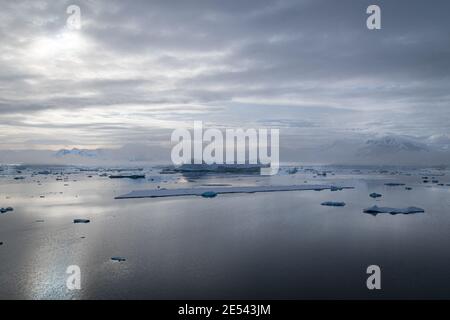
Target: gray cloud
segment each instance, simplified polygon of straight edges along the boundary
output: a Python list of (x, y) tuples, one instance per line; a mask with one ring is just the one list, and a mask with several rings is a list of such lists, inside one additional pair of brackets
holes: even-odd
[[(49, 141), (72, 142), (76, 146), (110, 147), (132, 140), (168, 144), (172, 128), (197, 120), (220, 126), (252, 126), (266, 125), (281, 128), (282, 138), (297, 147), (331, 143), (336, 139), (364, 139), (374, 134), (392, 134), (418, 137), (447, 136), (449, 132), (450, 106), (450, 26), (448, 1), (376, 1), (382, 10), (382, 30), (370, 31), (365, 27), (366, 9), (373, 2), (366, 0), (292, 0), (212, 1), (208, 0), (138, 1), (19, 1), (3, 3), (0, 18), (0, 133), (3, 140), (0, 148), (35, 148), (41, 140), (44, 147)], [(80, 5), (82, 15), (82, 29), (74, 32), (66, 28), (66, 7), (71, 4)]]

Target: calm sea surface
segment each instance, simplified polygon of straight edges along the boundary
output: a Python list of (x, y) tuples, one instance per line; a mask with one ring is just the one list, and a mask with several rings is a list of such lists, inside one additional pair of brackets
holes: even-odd
[[(179, 175), (160, 175), (156, 168), (143, 169), (147, 176), (146, 180), (112, 179), (101, 175), (103, 171), (80, 171), (76, 168), (19, 168), (8, 167), (0, 171), (0, 207), (13, 207), (14, 211), (0, 215), (0, 299), (123, 299), (134, 298), (157, 299), (228, 299), (365, 298), (450, 298), (450, 185), (449, 171), (425, 169), (382, 172), (372, 169), (326, 168), (333, 172), (324, 177), (302, 170), (292, 175), (284, 173), (274, 177), (224, 175), (218, 176), (187, 177)], [(355, 187), (355, 189), (338, 191), (305, 191), (220, 195), (215, 198), (187, 197), (117, 200), (113, 197), (138, 189), (190, 187), (212, 184), (255, 185), (303, 184), (306, 180), (308, 184), (333, 183)], [(374, 216), (363, 213), (363, 209), (374, 204), (393, 207), (417, 206), (425, 209), (425, 213), (406, 215), (381, 214)], [(381, 290), (369, 291), (366, 286), (366, 268), (373, 264), (381, 266)], [(66, 268), (77, 264), (81, 270), (81, 290), (68, 290), (66, 286)], [(345, 201), (346, 207), (321, 207), (322, 201)], [(405, 186), (388, 187), (385, 182), (401, 182), (414, 189), (406, 191)], [(91, 219), (89, 224), (73, 224), (73, 218)], [(369, 197), (372, 192), (381, 193), (382, 197), (376, 200)], [(111, 261), (116, 256), (126, 258), (124, 262)], [(422, 176), (429, 176), (430, 183), (422, 183)], [(444, 187), (431, 182), (432, 177), (436, 178)], [(36, 174), (47, 169), (52, 174)], [(22, 175), (24, 180), (14, 180)]]

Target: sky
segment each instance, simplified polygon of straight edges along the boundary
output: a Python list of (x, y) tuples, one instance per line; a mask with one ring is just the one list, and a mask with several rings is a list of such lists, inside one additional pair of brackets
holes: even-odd
[[(116, 148), (132, 143), (144, 143), (157, 148), (170, 144), (170, 132), (179, 127), (193, 127), (193, 120), (202, 120), (207, 127), (230, 128), (279, 128), (281, 144), (300, 151), (317, 146), (324, 148), (340, 142), (363, 142), (375, 137), (398, 136), (429, 144), (450, 145), (450, 2), (415, 0), (378, 1), (354, 0), (252, 0), (244, 1), (226, 0), (46, 1), (0, 0), (0, 150), (57, 150), (63, 148)], [(381, 9), (381, 30), (368, 30), (366, 7), (376, 3)], [(73, 30), (67, 26), (67, 8), (72, 4), (81, 8), (81, 29)]]

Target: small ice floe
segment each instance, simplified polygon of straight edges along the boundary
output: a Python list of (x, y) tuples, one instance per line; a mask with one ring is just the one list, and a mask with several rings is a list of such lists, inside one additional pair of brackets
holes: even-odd
[(327, 201), (320, 204), (323, 206), (327, 206), (342, 207), (346, 205), (345, 202), (339, 202)]
[(124, 178), (133, 179), (145, 179), (145, 175), (110, 175), (109, 178), (114, 179), (126, 179)]
[(202, 197), (207, 198), (213, 198), (217, 196), (217, 193), (213, 191), (205, 191), (207, 192), (203, 192), (201, 195)]
[(402, 183), (385, 183), (386, 186), (403, 186), (406, 184)]
[(420, 213), (425, 212), (425, 210), (421, 208), (415, 207), (399, 208), (383, 207), (379, 207), (375, 205), (374, 206), (364, 209), (363, 213), (366, 213), (371, 214), (375, 216), (380, 213), (388, 213), (392, 215), (399, 214), (409, 214)]
[(11, 207), (6, 207), (8, 208), (0, 208), (0, 213), (3, 213), (1, 214), (15, 210)]
[(378, 193), (371, 193), (369, 196), (373, 198), (377, 198), (382, 197), (382, 195)]
[(75, 219), (74, 218), (73, 223), (77, 224), (78, 223), (90, 223), (90, 220), (88, 219)]
[(113, 261), (122, 262), (126, 261), (126, 259), (122, 257), (111, 257), (112, 262)]

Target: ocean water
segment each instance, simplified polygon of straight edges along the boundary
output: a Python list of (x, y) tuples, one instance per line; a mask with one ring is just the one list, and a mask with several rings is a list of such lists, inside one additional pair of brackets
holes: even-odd
[[(317, 176), (315, 172), (301, 168), (298, 173), (289, 175), (284, 171), (277, 176), (265, 177), (257, 175), (209, 175), (188, 177), (179, 174), (161, 175), (159, 168), (143, 168), (146, 180), (112, 179), (102, 175), (114, 172), (101, 169), (83, 171), (73, 167), (3, 167), (0, 173), (0, 207), (13, 207), (14, 211), (0, 215), (0, 299), (305, 299), (341, 299), (450, 298), (450, 185), (450, 171), (435, 169), (395, 169), (334, 167), (318, 168), (331, 171), (325, 177)], [(355, 187), (348, 190), (334, 191), (304, 191), (219, 195), (215, 198), (185, 197), (115, 200), (114, 197), (138, 189), (193, 187), (217, 184), (236, 185), (259, 185), (302, 184), (335, 184)], [(405, 215), (380, 214), (376, 216), (364, 213), (362, 209), (374, 205), (394, 207), (416, 206), (425, 209), (425, 213)], [(381, 269), (381, 290), (368, 290), (366, 285), (368, 265), (378, 265)], [(72, 265), (80, 266), (81, 273), (81, 290), (68, 290), (66, 268)], [(322, 201), (345, 201), (346, 207), (321, 207)], [(386, 182), (401, 182), (412, 188), (385, 186)], [(73, 224), (73, 218), (91, 219), (89, 224)], [(374, 200), (368, 196), (374, 191), (383, 195)], [(124, 257), (127, 261), (119, 262), (110, 260), (115, 256)], [(429, 176), (430, 183), (422, 183), (422, 176)], [(430, 182), (432, 177), (445, 186)], [(38, 174), (47, 169), (51, 174)], [(14, 180), (21, 175), (24, 180)]]

